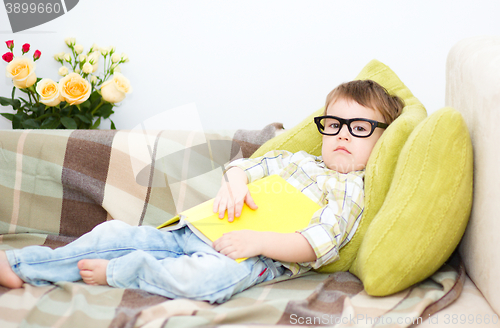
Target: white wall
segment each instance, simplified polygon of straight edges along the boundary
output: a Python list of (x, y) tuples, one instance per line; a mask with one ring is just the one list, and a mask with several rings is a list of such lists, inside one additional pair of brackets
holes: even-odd
[[(234, 128), (259, 129), (271, 122), (283, 122), (286, 128), (291, 128), (309, 114), (322, 106), (327, 93), (338, 84), (353, 79), (365, 64), (375, 58), (390, 66), (431, 113), (444, 105), (446, 57), (450, 48), (460, 39), (478, 35), (500, 35), (499, 0), (408, 1), (266, 0), (81, 0), (75, 8), (60, 18), (23, 32), (12, 34), (5, 9), (0, 8), (0, 54), (6, 52), (3, 41), (14, 39), (18, 50), (25, 41), (43, 53), (37, 64), (37, 76), (58, 79), (58, 63), (51, 57), (55, 53), (68, 50), (62, 40), (71, 35), (88, 49), (94, 42), (101, 46), (115, 45), (118, 52), (127, 52), (131, 61), (122, 66), (122, 73), (130, 79), (134, 90), (116, 111), (113, 118), (118, 128), (131, 129), (141, 121), (169, 109), (195, 102), (205, 129)], [(7, 77), (0, 79), (0, 95), (9, 96), (13, 85)], [(0, 116), (0, 128), (11, 128), (10, 122)], [(0, 111), (8, 113), (7, 107), (1, 107)]]

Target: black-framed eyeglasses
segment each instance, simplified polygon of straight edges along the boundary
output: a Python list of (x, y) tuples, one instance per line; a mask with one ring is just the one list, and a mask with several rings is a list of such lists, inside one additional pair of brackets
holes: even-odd
[(318, 129), (321, 134), (326, 135), (333, 136), (339, 134), (344, 124), (346, 124), (351, 135), (357, 137), (361, 138), (365, 138), (371, 136), (377, 127), (385, 129), (389, 126), (388, 124), (368, 119), (361, 118), (345, 119), (339, 117), (333, 116), (321, 116), (313, 118)]

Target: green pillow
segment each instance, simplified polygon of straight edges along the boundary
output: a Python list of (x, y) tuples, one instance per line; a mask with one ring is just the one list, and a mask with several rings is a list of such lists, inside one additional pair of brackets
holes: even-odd
[[(385, 87), (389, 93), (399, 95), (405, 102), (403, 113), (387, 129), (377, 143), (368, 162), (365, 177), (365, 210), (357, 230), (350, 242), (340, 250), (340, 259), (332, 264), (323, 267), (318, 270), (324, 272), (347, 271), (351, 266), (355, 258), (364, 235), (371, 221), (382, 205), (392, 180), (397, 159), (406, 140), (415, 126), (425, 118), (426, 112), (422, 104), (418, 101), (390, 68), (377, 60), (372, 60), (363, 69), (356, 78), (357, 80), (369, 79), (373, 80)], [(270, 140), (260, 147), (251, 157), (263, 156), (268, 151), (276, 149), (282, 149), (294, 152), (302, 150), (315, 155), (321, 155), (322, 138), (313, 122), (313, 117), (321, 115), (324, 111), (323, 107), (312, 114), (295, 127)]]
[(382, 206), (371, 223), (367, 230), (355, 261), (350, 271), (361, 279), (368, 294), (375, 296), (385, 296), (402, 290), (430, 276), (446, 261), (458, 244), (466, 227), (472, 204), (472, 189), (473, 163), (472, 146), (467, 127), (460, 113), (451, 108), (444, 108), (431, 115), (418, 125), (410, 136), (400, 154), (389, 191)]

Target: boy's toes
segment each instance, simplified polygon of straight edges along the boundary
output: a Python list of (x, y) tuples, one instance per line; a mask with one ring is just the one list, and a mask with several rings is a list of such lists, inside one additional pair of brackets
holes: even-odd
[(107, 285), (106, 271), (108, 262), (110, 261), (101, 259), (85, 259), (87, 260), (82, 260), (77, 263), (78, 267), (80, 271), (80, 275), (85, 283), (92, 285)]
[(92, 270), (92, 268), (91, 261), (85, 260), (80, 260), (77, 265), (78, 269), (83, 270)]
[(80, 274), (83, 279), (88, 279), (92, 278), (93, 274), (93, 272), (88, 270), (80, 270)]

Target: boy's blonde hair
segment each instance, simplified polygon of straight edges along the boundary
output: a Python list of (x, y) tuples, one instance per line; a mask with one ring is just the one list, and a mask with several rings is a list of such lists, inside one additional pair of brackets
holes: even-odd
[(379, 84), (371, 80), (355, 80), (341, 84), (330, 92), (326, 98), (325, 109), (325, 116), (329, 105), (332, 104), (339, 99), (352, 100), (365, 107), (374, 109), (382, 114), (385, 120), (385, 123), (390, 124), (400, 115), (404, 106), (404, 101), (397, 96), (389, 94), (387, 90)]

